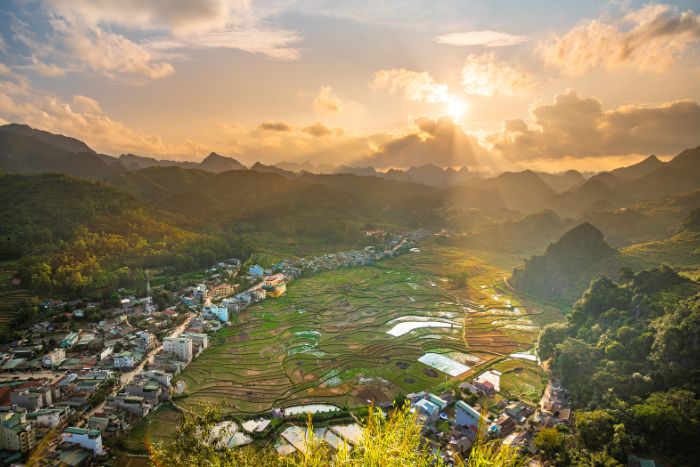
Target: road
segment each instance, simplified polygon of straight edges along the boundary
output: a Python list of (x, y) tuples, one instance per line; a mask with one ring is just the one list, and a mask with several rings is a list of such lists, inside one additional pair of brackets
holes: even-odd
[[(151, 350), (145, 357), (138, 366), (127, 372), (121, 373), (119, 383), (115, 387), (111, 393), (110, 396), (114, 395), (123, 387), (127, 385), (133, 380), (136, 375), (142, 371), (146, 363), (152, 361), (154, 356), (162, 349), (162, 343), (159, 346)], [(93, 414), (102, 412), (102, 411), (106, 403), (106, 400), (84, 414), (76, 425), (79, 427), (86, 423)], [(178, 337), (189, 325), (194, 314), (189, 313), (185, 321), (171, 332), (169, 337)]]

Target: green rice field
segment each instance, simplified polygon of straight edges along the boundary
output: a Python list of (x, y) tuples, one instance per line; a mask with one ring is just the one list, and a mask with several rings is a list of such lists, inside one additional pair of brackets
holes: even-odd
[[(492, 360), (532, 347), (541, 325), (562, 318), (557, 309), (526, 302), (505, 294), (498, 286), (507, 272), (462, 251), (430, 243), (422, 246), (420, 253), (409, 253), (369, 266), (338, 270), (300, 279), (289, 284), (286, 295), (251, 306), (233, 319), (231, 327), (222, 330), (211, 339), (211, 344), (178, 378), (186, 383), (185, 395), (175, 402), (184, 409), (193, 409), (202, 404), (221, 404), (226, 412), (243, 416), (280, 407), (319, 402), (352, 407), (391, 400), (398, 394), (428, 389), (446, 381), (464, 379)], [(452, 377), (417, 360), (426, 353), (440, 354), (472, 369)], [(468, 271), (468, 286), (456, 288), (449, 279), (452, 273)]]

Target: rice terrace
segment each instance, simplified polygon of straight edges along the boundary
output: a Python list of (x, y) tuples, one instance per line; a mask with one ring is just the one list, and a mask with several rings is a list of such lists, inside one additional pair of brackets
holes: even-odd
[[(313, 403), (352, 407), (392, 400), (397, 395), (428, 389), (453, 379), (460, 380), (507, 359), (513, 353), (526, 352), (531, 348), (542, 325), (562, 318), (558, 309), (509, 295), (501, 286), (506, 270), (470, 256), (468, 252), (427, 242), (420, 250), (368, 266), (338, 270), (300, 279), (290, 284), (286, 295), (250, 307), (233, 319), (231, 327), (219, 331), (212, 343), (178, 378), (185, 383), (185, 391), (175, 402), (184, 409), (194, 409), (202, 404), (223, 404), (224, 412), (245, 416), (270, 410)], [(454, 278), (460, 272), (468, 277), (468, 285), (455, 285)]]

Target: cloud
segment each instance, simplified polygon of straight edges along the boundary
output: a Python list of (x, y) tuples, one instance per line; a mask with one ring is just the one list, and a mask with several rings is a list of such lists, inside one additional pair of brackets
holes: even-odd
[(343, 107), (343, 102), (337, 95), (331, 86), (322, 86), (317, 96), (313, 100), (314, 109), (319, 112), (340, 112)]
[(468, 55), (462, 70), (462, 82), (465, 91), (469, 94), (487, 96), (501, 95), (510, 96), (529, 94), (536, 85), (535, 79), (528, 72), (515, 68), (504, 62), (497, 62), (493, 53), (478, 55)]
[(472, 31), (452, 33), (436, 36), (435, 41), (441, 44), (445, 44), (459, 46), (482, 46), (491, 48), (494, 47), (502, 47), (515, 45), (523, 43), (529, 40), (526, 36), (515, 35), (489, 30)]
[(334, 134), (341, 136), (345, 133), (342, 129), (338, 128), (334, 130), (330, 128), (319, 122), (316, 123), (305, 127), (304, 126), (303, 131), (315, 137), (321, 137), (328, 136)]
[(365, 159), (364, 163), (380, 168), (388, 168), (392, 167), (403, 168), (428, 164), (433, 164), (441, 167), (456, 166), (474, 166), (488, 164), (488, 153), (473, 136), (469, 135), (449, 117), (441, 117), (436, 119), (426, 118), (420, 118), (415, 121), (416, 127), (414, 131), (386, 143), (378, 150)]
[(167, 29), (178, 35), (202, 32), (225, 27), (231, 20), (230, 16), (244, 17), (250, 15), (250, 6), (248, 1), (206, 0), (121, 0), (117, 2), (110, 0), (45, 0), (45, 4), (55, 13), (70, 20), (84, 22), (91, 25), (110, 24), (146, 30), (159, 29)]
[(31, 65), (24, 66), (29, 69), (30, 69), (43, 76), (50, 77), (56, 77), (63, 76), (67, 73), (65, 69), (55, 64), (46, 63), (36, 58), (36, 56), (31, 56)]
[(539, 45), (538, 50), (547, 65), (561, 69), (565, 73), (573, 76), (582, 74), (592, 69), (599, 68), (610, 70), (629, 69), (644, 72), (660, 72), (666, 70), (678, 60), (691, 45), (700, 41), (700, 17), (691, 11), (679, 12), (674, 8), (661, 4), (653, 4), (630, 12), (618, 22), (612, 23), (598, 19), (582, 22), (562, 36), (554, 36)]
[(74, 95), (73, 98), (73, 102), (76, 107), (79, 111), (87, 113), (98, 114), (102, 113), (102, 109), (97, 101), (89, 97), (81, 95)]
[(60, 34), (65, 49), (73, 57), (80, 57), (80, 61), (92, 70), (109, 75), (116, 72), (121, 73), (135, 73), (154, 79), (165, 77), (173, 73), (174, 69), (173, 65), (167, 62), (158, 60), (152, 54), (142, 46), (122, 35), (109, 32), (96, 27), (85, 27), (79, 24), (72, 24), (57, 20), (53, 22), (55, 31)]
[(653, 106), (646, 105), (628, 105), (605, 111), (599, 99), (581, 97), (573, 90), (557, 96), (553, 103), (538, 103), (531, 109), (534, 123), (532, 127), (521, 120), (506, 121), (504, 132), (492, 135), (489, 139), (497, 152), (512, 160), (552, 159), (570, 157), (581, 157), (659, 153), (668, 154), (684, 148), (697, 146), (700, 142), (700, 103), (688, 100), (680, 100)]
[(369, 85), (372, 90), (386, 90), (393, 94), (400, 94), (409, 99), (414, 101), (432, 103), (444, 103), (449, 101), (450, 95), (447, 84), (437, 83), (429, 73), (411, 71), (403, 68), (399, 69), (398, 68), (377, 71)]
[[(121, 0), (117, 2), (109, 0), (43, 0), (32, 16), (32, 25), (37, 17), (46, 22), (46, 28), (33, 28), (16, 16), (12, 16), (12, 38), (30, 48), (31, 58), (25, 66), (46, 76), (59, 76), (67, 71), (92, 70), (112, 78), (125, 74), (157, 79), (171, 75), (175, 69), (168, 59), (185, 57), (183, 53), (173, 51), (212, 48), (236, 49), (281, 60), (296, 60), (300, 52), (295, 46), (302, 38), (297, 32), (273, 26), (265, 12), (246, 0)], [(35, 31), (44, 30), (40, 35)]]
[[(6, 121), (25, 123), (33, 127), (56, 133), (66, 134), (83, 140), (98, 151), (114, 154), (125, 152), (133, 152), (138, 154), (167, 156), (177, 158), (192, 158), (197, 155), (192, 153), (193, 143), (187, 142), (183, 145), (166, 144), (159, 136), (134, 130), (104, 114), (95, 100), (85, 96), (74, 96), (71, 104), (50, 93), (31, 88), (25, 78), (14, 73), (9, 76), (0, 78), (0, 118)], [(200, 146), (201, 154), (206, 154), (204, 147)]]
[(261, 123), (258, 127), (258, 129), (266, 131), (287, 132), (293, 128), (287, 123), (279, 121), (268, 121)]

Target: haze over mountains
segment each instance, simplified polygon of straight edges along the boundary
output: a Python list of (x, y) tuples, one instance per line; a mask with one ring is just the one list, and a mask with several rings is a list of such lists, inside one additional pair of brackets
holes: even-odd
[[(138, 202), (172, 216), (177, 228), (201, 230), (203, 226), (245, 232), (269, 232), (288, 237), (303, 237), (322, 242), (352, 237), (352, 232), (369, 225), (399, 225), (409, 227), (447, 227), (453, 232), (453, 241), (471, 247), (530, 255), (537, 254), (574, 226), (587, 222), (602, 232), (607, 242), (615, 248), (629, 248), (626, 254), (643, 258), (665, 258), (677, 265), (694, 264), (697, 234), (679, 227), (689, 214), (700, 205), (700, 148), (687, 150), (665, 163), (652, 155), (638, 164), (586, 177), (575, 170), (554, 174), (530, 171), (506, 172), (494, 177), (430, 165), (380, 173), (373, 168), (337, 167), (337, 172), (318, 174), (292, 164), (268, 165), (257, 163), (248, 168), (233, 158), (212, 153), (199, 163), (160, 160), (129, 154), (114, 157), (97, 153), (80, 140), (33, 129), (23, 125), (10, 124), (0, 127), (0, 171), (30, 174), (56, 172), (106, 183), (133, 197), (130, 209), (138, 209)], [(6, 249), (15, 251), (24, 233), (10, 227)], [(45, 195), (37, 182), (29, 196), (43, 199)], [(82, 190), (78, 184), (70, 189)]]
[(277, 173), (287, 178), (302, 178), (314, 172), (353, 174), (438, 187), (461, 186), (481, 191), (501, 200), (505, 208), (532, 213), (548, 208), (562, 216), (580, 216), (592, 211), (620, 208), (639, 201), (700, 189), (700, 147), (686, 150), (666, 163), (651, 155), (638, 164), (597, 174), (589, 178), (574, 170), (556, 174), (528, 171), (503, 173), (494, 177), (472, 172), (465, 167), (458, 170), (428, 164), (406, 170), (390, 170), (384, 173), (370, 167), (316, 166), (306, 163), (281, 163), (277, 165), (255, 164), (248, 169), (234, 158), (212, 153), (200, 162), (161, 160), (130, 154), (115, 157), (97, 153), (83, 142), (67, 136), (57, 135), (17, 124), (11, 124), (0, 127), (0, 169), (10, 172), (26, 173), (59, 172), (94, 180), (105, 180), (122, 173), (154, 167), (177, 167), (219, 173), (231, 170), (246, 170)]

